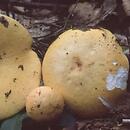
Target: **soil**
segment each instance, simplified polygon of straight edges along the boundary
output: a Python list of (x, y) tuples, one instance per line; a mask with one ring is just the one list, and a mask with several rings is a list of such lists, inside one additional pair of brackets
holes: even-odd
[[(23, 6), (15, 6), (8, 3), (8, 7), (5, 3), (1, 6), (0, 3), (1, 13), (9, 15), (17, 20), (21, 23), (28, 29), (31, 34), (33, 38), (33, 43), (32, 48), (38, 55), (42, 62), (45, 53), (50, 44), (57, 38), (59, 34), (70, 28), (78, 28), (83, 30), (87, 30), (89, 28), (96, 28), (103, 27), (112, 31), (116, 35), (122, 46), (129, 60), (130, 58), (129, 50), (130, 46), (130, 17), (129, 13), (124, 5), (123, 6), (123, 1), (119, 0), (118, 1), (114, 0), (103, 0), (95, 1), (97, 0), (88, 1), (82, 0), (82, 4), (80, 4), (79, 0), (75, 1), (76, 0), (69, 0), (65, 2), (56, 0), (55, 1), (51, 0), (47, 1), (34, 1), (30, 3), (26, 3), (26, 0), (22, 3), (19, 3)], [(67, 116), (63, 114), (60, 118), (55, 121), (47, 123), (43, 122), (37, 122), (30, 119), (29, 118), (23, 121), (23, 125), (22, 129), (25, 130), (130, 130), (130, 120), (126, 122), (122, 119), (130, 119), (130, 79), (129, 77), (128, 84), (128, 92), (121, 98), (119, 103), (111, 110), (108, 109), (108, 115), (105, 117), (94, 119), (81, 120), (73, 116)], [(36, 9), (35, 4), (37, 4)], [(43, 84), (43, 82), (40, 83)], [(63, 122), (60, 121), (63, 120)]]

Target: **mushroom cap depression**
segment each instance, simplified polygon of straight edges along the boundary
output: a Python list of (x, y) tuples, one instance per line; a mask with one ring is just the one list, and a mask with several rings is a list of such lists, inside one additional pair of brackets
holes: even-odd
[(43, 121), (48, 121), (56, 119), (62, 112), (64, 107), (64, 100), (62, 96), (53, 89), (52, 89), (49, 87), (44, 86), (44, 87), (42, 86), (37, 88), (32, 91), (31, 92), (27, 97), (26, 104), (26, 109), (28, 116), (35, 120), (40, 121), (40, 120)]
[(65, 102), (72, 111), (79, 116), (84, 118), (91, 117), (99, 117), (106, 114), (108, 105), (108, 101), (112, 103), (116, 103), (119, 99), (122, 94), (126, 91), (127, 86), (128, 70), (129, 66), (128, 61), (125, 55), (123, 54), (122, 49), (119, 45), (114, 35), (110, 31), (100, 28), (102, 29), (91, 29), (86, 31), (76, 30), (69, 30), (60, 35), (51, 45), (47, 51), (44, 58), (42, 67), (43, 79), (46, 86), (51, 86), (61, 92), (62, 95), (64, 96)]
[(3, 15), (0, 15), (0, 33), (1, 31), (0, 40), (0, 119), (3, 119), (11, 116), (20, 111), (25, 105), (26, 98), (29, 92), (33, 89), (39, 85), (40, 81), (41, 69), (41, 65), (39, 59), (35, 53), (31, 50), (32, 39), (30, 35), (26, 29), (19, 23), (13, 19)]

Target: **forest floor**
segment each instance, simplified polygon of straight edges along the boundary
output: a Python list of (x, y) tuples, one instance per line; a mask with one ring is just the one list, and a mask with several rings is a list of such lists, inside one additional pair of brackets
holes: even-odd
[[(11, 12), (8, 14), (13, 17), (21, 23), (28, 29), (31, 34), (33, 38), (33, 43), (32, 48), (38, 55), (42, 62), (45, 53), (50, 44), (57, 38), (59, 34), (70, 28), (74, 29), (76, 28), (86, 30), (89, 28), (98, 28), (102, 27), (107, 29), (116, 35), (118, 40), (119, 40), (120, 44), (123, 48), (125, 54), (127, 55), (128, 59), (130, 59), (129, 49), (130, 47), (130, 7), (126, 6), (128, 3), (130, 6), (130, 2), (118, 0), (119, 1), (113, 0), (101, 0), (97, 1), (95, 0), (89, 1), (85, 1), (85, 0), (81, 2), (79, 0), (66, 3), (57, 3), (53, 2), (45, 3), (43, 2), (35, 7), (35, 3), (31, 4), (27, 3), (27, 4), (21, 3), (22, 7), (11, 5)], [(47, 123), (40, 123), (27, 119), (23, 121), (23, 125), (22, 129), (25, 130), (130, 130), (130, 121), (125, 122), (124, 119), (130, 119), (130, 93), (128, 92), (121, 98), (119, 105), (118, 103), (114, 111), (110, 111), (107, 117), (96, 119), (91, 119), (81, 120), (74, 117), (69, 116), (61, 117), (64, 122), (58, 121), (60, 120), (46, 124)], [(6, 13), (5, 8), (2, 8), (1, 13)], [(128, 81), (128, 90), (130, 89), (130, 81)]]

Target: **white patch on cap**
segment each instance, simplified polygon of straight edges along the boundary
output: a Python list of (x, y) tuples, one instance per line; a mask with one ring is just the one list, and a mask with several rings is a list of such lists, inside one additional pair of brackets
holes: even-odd
[(114, 61), (111, 63), (115, 66), (119, 65), (118, 64), (118, 62)]
[(116, 73), (117, 74), (109, 74), (106, 79), (107, 86), (106, 84), (107, 91), (108, 90), (112, 90), (116, 88), (118, 88), (122, 90), (125, 90), (127, 86), (128, 74), (128, 70), (125, 68), (122, 67), (118, 69)]

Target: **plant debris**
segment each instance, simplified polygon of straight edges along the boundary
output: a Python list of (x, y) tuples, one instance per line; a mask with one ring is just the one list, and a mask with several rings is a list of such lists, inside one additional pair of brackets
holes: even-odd
[(104, 2), (103, 3), (95, 2), (81, 2), (77, 3), (77, 6), (76, 4), (72, 4), (69, 9), (69, 13), (73, 12), (72, 13), (72, 19), (75, 25), (77, 22), (78, 26), (79, 24), (83, 24), (89, 26), (93, 26), (97, 25), (100, 21), (102, 21), (115, 10), (116, 6), (116, 0), (104, 0)]
[[(4, 2), (0, 1), (0, 4), (5, 6), (0, 6), (1, 10), (0, 13), (7, 14), (19, 21), (27, 28), (32, 35), (33, 39), (33, 43), (32, 47), (34, 51), (38, 54), (39, 58), (42, 60), (46, 51), (49, 46), (58, 36), (62, 32), (69, 28), (80, 28), (85, 30), (91, 27), (95, 28), (99, 27), (104, 27), (110, 30), (116, 34), (117, 38), (124, 50), (124, 52), (128, 57), (129, 61), (130, 59), (130, 16), (130, 7), (129, 0), (118, 0), (120, 1), (112, 0), (89, 0), (85, 1), (71, 0), (65, 2), (61, 1), (57, 3), (51, 0), (47, 2), (40, 0), (39, 1), (33, 0), (33, 2), (29, 1), (28, 3), (21, 0), (21, 4), (18, 0), (17, 2), (14, 0), (15, 2), (11, 3), (11, 0), (8, 4)], [(56, 121), (52, 123), (42, 123), (36, 122), (28, 118), (25, 120), (23, 122), (22, 130), (52, 130), (129, 130), (130, 128), (129, 122), (130, 116), (130, 94), (128, 91), (123, 97), (120, 101), (114, 108), (114, 112), (110, 112), (109, 116), (98, 119), (93, 119), (81, 120), (74, 117), (63, 116), (62, 123), (60, 121)], [(128, 81), (128, 90), (130, 90), (130, 78)], [(66, 121), (65, 125), (62, 125), (64, 121)], [(43, 81), (40, 82), (43, 84)], [(115, 111), (116, 108), (116, 113)]]

